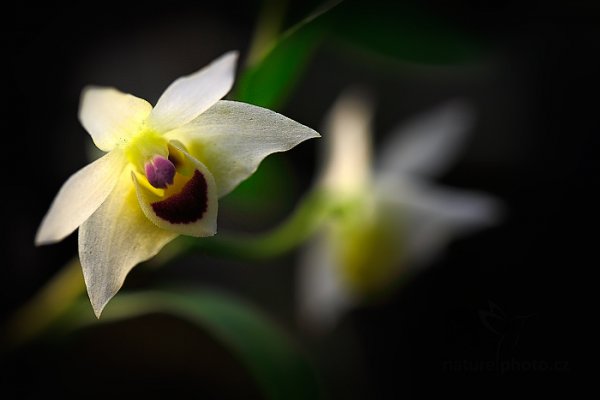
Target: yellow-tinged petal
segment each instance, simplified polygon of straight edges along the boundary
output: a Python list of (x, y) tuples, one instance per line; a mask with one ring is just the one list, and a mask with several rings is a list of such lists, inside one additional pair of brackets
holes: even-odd
[(371, 140), (372, 134), (370, 126), (373, 112), (372, 107), (365, 95), (357, 92), (349, 92), (342, 95), (328, 115), (325, 130), (328, 134), (324, 137), (326, 154), (324, 168), (321, 178), (321, 185), (338, 192), (350, 193), (360, 191), (368, 184), (371, 177), (371, 159), (372, 145)]
[(97, 147), (104, 151), (109, 151), (120, 144), (124, 144), (142, 128), (144, 121), (152, 111), (152, 107), (147, 101), (128, 94), (123, 93), (113, 88), (99, 87), (87, 87), (82, 91), (79, 113), (79, 119), (92, 138)]
[(226, 195), (242, 181), (255, 172), (259, 164), (267, 155), (288, 150), (308, 139), (320, 136), (316, 131), (280, 114), (264, 108), (234, 101), (220, 101), (189, 124), (166, 135), (184, 143), (191, 154), (205, 164), (213, 174), (217, 186), (219, 198)]
[(146, 218), (138, 204), (134, 186), (131, 180), (131, 168), (126, 168), (121, 175), (117, 185), (105, 201), (95, 213), (80, 226), (79, 233), (79, 255), (88, 292), (95, 314), (99, 317), (104, 307), (122, 286), (126, 276), (135, 265), (152, 257), (165, 245), (177, 236), (176, 233), (160, 229)]
[(48, 244), (60, 241), (71, 233), (97, 210), (114, 188), (125, 165), (125, 158), (121, 151), (114, 150), (83, 168), (71, 176), (63, 185), (54, 200), (49, 210), (45, 216), (37, 232), (35, 240), (36, 245)]
[(216, 223), (218, 207), (217, 189), (212, 175), (206, 166), (172, 143), (169, 147), (170, 151), (170, 157), (177, 165), (174, 183), (162, 191), (151, 187), (143, 175), (133, 172), (132, 176), (136, 188), (139, 205), (146, 217), (158, 227), (181, 234), (199, 237), (211, 236), (216, 233)]
[(235, 76), (235, 67), (238, 56), (238, 52), (232, 51), (223, 55), (204, 68), (188, 76), (179, 78), (170, 85), (161, 96), (152, 112), (148, 122), (151, 127), (161, 132), (166, 132), (184, 125), (212, 106), (229, 92), (233, 84)]

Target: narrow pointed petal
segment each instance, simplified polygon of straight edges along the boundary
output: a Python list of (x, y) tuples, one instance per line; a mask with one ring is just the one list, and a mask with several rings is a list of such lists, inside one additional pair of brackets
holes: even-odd
[(298, 278), (297, 297), (300, 320), (306, 327), (315, 333), (323, 333), (333, 328), (342, 316), (355, 302), (351, 295), (345, 288), (340, 275), (339, 267), (335, 262), (331, 244), (326, 235), (322, 234), (309, 243), (303, 253), (298, 271)]
[(373, 109), (368, 97), (356, 90), (342, 95), (328, 115), (325, 128), (326, 136), (324, 136), (326, 153), (324, 157), (325, 163), (321, 181), (324, 186), (340, 191), (353, 191), (363, 187), (368, 182), (371, 172), (372, 133), (371, 128)]
[(153, 108), (147, 101), (128, 94), (123, 93), (113, 88), (99, 87), (87, 87), (82, 91), (79, 113), (79, 118), (83, 126), (91, 136), (97, 147), (104, 151), (109, 151), (119, 144), (124, 143), (131, 137), (136, 134)]
[(411, 182), (410, 187), (411, 197), (411, 208), (429, 214), (433, 217), (445, 220), (457, 227), (475, 228), (494, 225), (500, 220), (503, 213), (501, 203), (490, 195), (470, 190), (458, 189), (432, 185), (425, 182)]
[(114, 188), (125, 165), (125, 159), (120, 151), (114, 150), (83, 168), (70, 177), (62, 186), (45, 216), (37, 232), (35, 239), (36, 245), (50, 244), (61, 240), (70, 234), (97, 210)]
[(231, 191), (242, 181), (254, 173), (263, 159), (271, 153), (286, 151), (308, 139), (320, 136), (317, 132), (278, 113), (259, 107), (244, 103), (229, 101), (220, 101), (189, 124), (167, 135), (184, 143), (192, 155), (206, 165), (213, 175), (216, 183), (219, 198)]
[(161, 132), (167, 132), (173, 129), (184, 125), (212, 106), (229, 92), (233, 84), (235, 76), (235, 68), (238, 56), (238, 52), (232, 51), (220, 57), (207, 66), (191, 75), (179, 78), (170, 85), (161, 96), (151, 114), (149, 124)]
[(446, 188), (430, 185), (424, 182), (405, 181), (400, 185), (387, 182), (382, 197), (403, 210), (408, 224), (406, 237), (408, 254), (414, 264), (423, 265), (429, 262), (437, 256), (453, 238), (467, 234), (496, 225), (502, 220), (504, 213), (504, 208), (501, 202), (491, 196), (479, 192)]
[(99, 317), (104, 307), (122, 286), (126, 276), (135, 265), (150, 258), (159, 252), (161, 248), (177, 236), (178, 234), (160, 229), (147, 219), (139, 207), (134, 186), (131, 180), (131, 171), (127, 167), (121, 175), (118, 183), (111, 194), (95, 213), (80, 226), (79, 233), (79, 255), (88, 292), (95, 314)]
[(384, 144), (378, 167), (381, 172), (392, 174), (410, 174), (422, 176), (436, 176), (448, 169), (464, 146), (468, 131), (472, 127), (474, 118), (473, 112), (469, 106), (461, 101), (455, 100), (441, 107), (414, 119), (396, 129), (392, 134), (388, 143)]
[(147, 218), (159, 228), (182, 234), (199, 237), (213, 236), (216, 232), (216, 223), (218, 207), (217, 190), (213, 176), (203, 164), (180, 149), (181, 154), (187, 159), (189, 173), (188, 177), (178, 174), (175, 178), (178, 189), (167, 196), (161, 197), (140, 182), (143, 177), (132, 174), (140, 207)]

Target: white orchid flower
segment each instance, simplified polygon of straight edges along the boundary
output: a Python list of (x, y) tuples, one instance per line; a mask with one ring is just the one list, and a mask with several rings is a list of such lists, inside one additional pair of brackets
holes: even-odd
[(372, 166), (370, 124), (372, 116), (371, 104), (357, 92), (341, 96), (328, 116), (324, 130), (326, 149), (324, 169), (318, 181), (318, 187), (328, 193), (338, 205), (327, 221), (323, 229), (307, 247), (302, 258), (299, 271), (298, 288), (300, 318), (309, 328), (322, 331), (333, 327), (343, 313), (366, 297), (380, 292), (394, 283), (403, 272), (425, 265), (438, 255), (453, 237), (497, 223), (501, 212), (500, 203), (488, 195), (434, 185), (429, 179), (442, 172), (454, 161), (465, 140), (473, 119), (471, 111), (465, 104), (455, 101), (417, 118), (390, 135), (390, 141), (384, 145), (376, 164)]
[(144, 100), (112, 88), (88, 86), (82, 94), (78, 117), (98, 148), (107, 153), (71, 176), (61, 188), (39, 227), (35, 240), (38, 245), (60, 241), (79, 227), (79, 255), (89, 296), (95, 313), (98, 317), (105, 306), (121, 287), (127, 274), (137, 264), (152, 257), (166, 244), (180, 234), (203, 237), (215, 234), (219, 198), (227, 194), (256, 170), (260, 162), (269, 154), (288, 150), (305, 140), (319, 136), (317, 132), (270, 110), (243, 103), (219, 100), (232, 88), (238, 52), (229, 52), (199, 71), (176, 80), (166, 89), (154, 107)]

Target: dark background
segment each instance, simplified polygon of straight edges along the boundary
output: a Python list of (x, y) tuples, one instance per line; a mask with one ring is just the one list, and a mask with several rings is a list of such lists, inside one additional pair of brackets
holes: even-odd
[[(293, 316), (295, 255), (252, 266), (196, 255), (159, 270), (135, 269), (124, 289), (142, 289), (184, 280), (229, 291), (256, 304), (287, 331), (307, 353), (328, 398), (418, 398), (436, 395), (480, 398), (571, 393), (579, 387), (576, 378), (585, 371), (577, 355), (583, 350), (587, 321), (595, 316), (584, 311), (591, 304), (584, 286), (595, 263), (598, 120), (600, 11), (594, 2), (566, 2), (561, 5), (506, 3), (479, 5), (468, 2), (421, 2), (422, 9), (486, 43), (486, 54), (463, 65), (429, 65), (372, 58), (326, 41), (317, 51), (281, 113), (318, 129), (327, 110), (344, 87), (358, 83), (369, 88), (378, 102), (375, 124), (378, 144), (397, 123), (455, 97), (467, 98), (479, 113), (471, 140), (460, 161), (440, 181), (447, 185), (484, 190), (505, 201), (509, 212), (504, 224), (452, 243), (445, 256), (385, 301), (361, 307), (349, 314), (335, 331), (324, 337), (312, 337), (298, 327)], [(195, 70), (229, 49), (247, 51), (258, 7), (253, 1), (235, 6), (170, 2), (160, 7), (100, 3), (70, 7), (10, 6), (4, 13), (2, 29), (3, 68), (2, 123), (3, 157), (1, 313), (4, 321), (76, 253), (75, 234), (57, 245), (33, 248), (33, 236), (55, 193), (68, 176), (87, 163), (88, 136), (76, 119), (80, 89), (88, 83), (114, 86), (154, 102), (172, 79)], [(83, 331), (59, 345), (35, 343), (3, 355), (0, 392), (30, 399), (37, 395), (181, 397), (188, 395), (209, 398), (261, 398), (246, 369), (213, 338), (183, 321), (160, 314)], [(259, 230), (282, 220), (313, 179), (317, 141), (303, 144), (277, 160), (296, 176), (275, 212), (255, 211), (261, 217), (235, 222), (235, 211), (225, 211), (219, 221), (227, 228)], [(292, 2), (289, 19), (293, 22), (312, 8), (308, 3)], [(497, 363), (500, 348), (503, 364)]]

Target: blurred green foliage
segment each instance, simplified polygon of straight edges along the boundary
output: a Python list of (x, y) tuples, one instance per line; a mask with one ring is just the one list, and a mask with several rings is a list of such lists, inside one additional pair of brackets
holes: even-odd
[(115, 297), (104, 312), (101, 319), (96, 320), (89, 311), (89, 303), (87, 299), (76, 304), (56, 325), (62, 335), (75, 330), (137, 317), (153, 313), (166, 313), (189, 321), (210, 334), (229, 349), (252, 374), (267, 399), (318, 399), (319, 389), (312, 369), (293, 343), (280, 328), (249, 304), (228, 295), (208, 290), (185, 290), (178, 288), (172, 290), (123, 293)]
[(335, 2), (325, 2), (322, 8), (283, 33), (259, 61), (245, 69), (238, 81), (235, 94), (237, 100), (273, 109), (280, 108), (293, 89), (318, 46), (326, 40), (332, 41), (334, 45), (361, 49), (372, 55), (383, 56), (393, 61), (399, 61), (429, 64), (443, 64), (468, 62), (482, 55), (485, 48), (483, 39), (473, 37), (442, 17), (434, 15), (422, 7), (403, 2), (359, 1), (344, 1), (339, 4)]
[(324, 35), (325, 26), (322, 22), (324, 17), (338, 2), (329, 2), (330, 4), (310, 15), (274, 39), (270, 47), (263, 51), (262, 58), (253, 64), (247, 66), (237, 82), (235, 96), (237, 100), (250, 103), (264, 107), (274, 109), (281, 105), (289, 94), (309, 61), (310, 57)]
[(256, 226), (270, 225), (277, 220), (281, 219), (282, 215), (292, 206), (296, 191), (294, 183), (295, 177), (291, 166), (285, 156), (281, 154), (273, 154), (263, 160), (255, 173), (249, 178), (243, 182), (232, 192), (220, 201), (221, 212), (227, 215), (227, 217), (245, 224)]
[(347, 1), (331, 12), (328, 19), (329, 33), (336, 43), (363, 49), (371, 54), (387, 57), (392, 60), (411, 62), (422, 64), (445, 64), (462, 63), (472, 61), (483, 54), (485, 47), (482, 39), (469, 34), (447, 18), (429, 11), (421, 4), (401, 1), (391, 2), (375, 1), (371, 2)]

